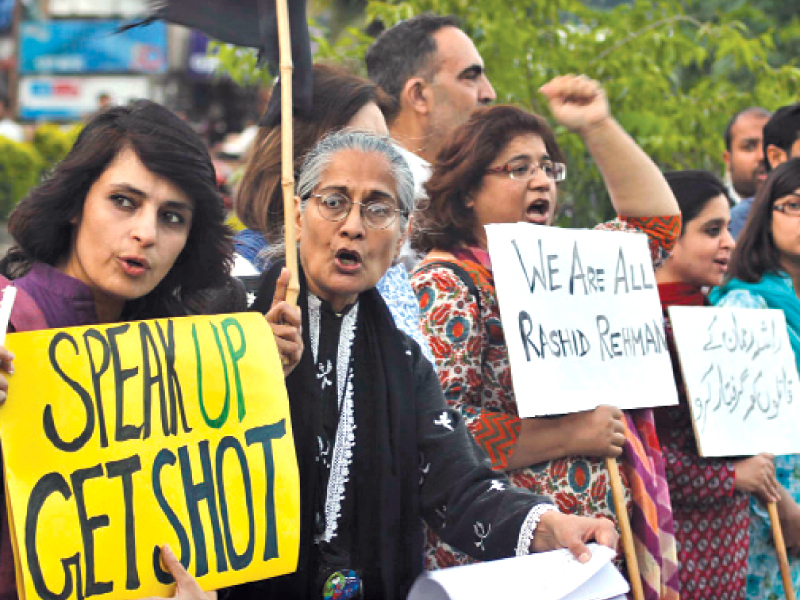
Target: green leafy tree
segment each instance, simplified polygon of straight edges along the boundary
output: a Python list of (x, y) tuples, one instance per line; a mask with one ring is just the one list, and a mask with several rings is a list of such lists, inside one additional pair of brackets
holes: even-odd
[[(723, 130), (732, 113), (755, 104), (773, 109), (797, 99), (800, 83), (797, 53), (786, 53), (800, 38), (800, 26), (792, 11), (785, 13), (777, 0), (683, 0), (641, 0), (633, 3), (596, 0), (594, 7), (575, 0), (368, 0), (362, 24), (378, 20), (389, 26), (424, 11), (456, 15), (484, 58), (489, 75), (498, 93), (498, 101), (515, 103), (549, 117), (545, 100), (538, 92), (539, 87), (557, 75), (581, 72), (603, 83), (614, 115), (662, 169), (702, 168), (722, 172)], [(568, 180), (562, 185), (563, 225), (586, 226), (611, 216), (611, 207), (597, 171), (578, 137), (558, 127), (555, 132), (569, 159)], [(344, 27), (337, 21), (338, 36), (329, 35), (325, 13), (345, 1), (351, 11), (356, 0), (318, 0), (321, 12), (313, 24), (317, 60), (340, 61), (360, 71), (363, 57), (371, 38), (355, 27)], [(222, 70), (233, 73), (238, 67), (222, 60)]]
[[(673, 0), (641, 1), (608, 9), (591, 8), (575, 0), (529, 0), (509, 3), (492, 0), (415, 0), (393, 1), (371, 0), (367, 7), (368, 19), (378, 18), (388, 25), (423, 11), (457, 15), (484, 58), (490, 78), (501, 101), (517, 103), (537, 113), (548, 115), (546, 102), (537, 89), (558, 74), (583, 73), (603, 83), (614, 115), (662, 169), (705, 168), (721, 173), (722, 133), (731, 114), (746, 106), (757, 105), (773, 108), (792, 101), (800, 88), (800, 70), (795, 61), (777, 65), (772, 59), (776, 32), (769, 29), (757, 34), (740, 19), (741, 14), (720, 13), (705, 22), (692, 13), (692, 3)], [(578, 137), (558, 127), (557, 136), (568, 157), (569, 175), (560, 196), (566, 209), (561, 222), (574, 226), (586, 226), (611, 216), (611, 207), (599, 175)], [(767, 19), (755, 9), (747, 8), (749, 20)], [(791, 23), (795, 37), (800, 29)]]
[(32, 142), (34, 147), (42, 159), (44, 164), (44, 169), (50, 168), (66, 156), (73, 145), (82, 128), (82, 124), (76, 124), (66, 129), (59, 125), (54, 123), (45, 123), (38, 125), (34, 133)]
[(30, 143), (18, 143), (0, 135), (0, 218), (5, 219), (14, 207), (37, 182), (44, 163), (35, 148)]

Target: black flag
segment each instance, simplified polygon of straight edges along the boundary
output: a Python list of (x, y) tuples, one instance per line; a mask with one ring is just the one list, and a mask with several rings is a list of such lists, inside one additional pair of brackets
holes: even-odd
[[(135, 25), (140, 25), (158, 19), (199, 30), (220, 41), (239, 46), (255, 47), (266, 61), (273, 76), (279, 74), (279, 44), (275, 0), (161, 0), (155, 2), (152, 17)], [(293, 102), (295, 112), (301, 114), (310, 112), (312, 103), (312, 62), (306, 10), (306, 0), (287, 0), (289, 18), (293, 68)], [(279, 112), (280, 96), (277, 89), (271, 99), (268, 113)]]

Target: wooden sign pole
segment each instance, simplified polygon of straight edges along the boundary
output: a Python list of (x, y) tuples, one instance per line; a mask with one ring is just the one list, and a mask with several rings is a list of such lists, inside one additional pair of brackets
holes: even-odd
[(634, 600), (644, 600), (644, 594), (635, 549), (634, 542), (626, 505), (621, 478), (616, 458), (606, 458), (606, 465), (609, 472), (610, 485), (621, 536), (628, 574)]
[(295, 306), (299, 292), (299, 275), (297, 259), (297, 249), (295, 223), (293, 135), (292, 82), (293, 66), (287, 0), (276, 0), (276, 10), (279, 44), (279, 65), (281, 85), (281, 122), (282, 176), (281, 180), (284, 202), (284, 224), (286, 255), (286, 266), (290, 273), (290, 280), (288, 285), (286, 301)]
[(776, 551), (778, 556), (785, 597), (788, 600), (795, 600), (795, 596), (790, 568), (789, 568), (787, 552), (783, 536), (776, 503), (770, 501), (767, 505)]

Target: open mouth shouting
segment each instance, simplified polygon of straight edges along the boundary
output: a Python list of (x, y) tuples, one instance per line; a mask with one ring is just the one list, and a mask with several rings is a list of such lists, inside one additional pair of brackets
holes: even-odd
[(345, 273), (352, 273), (357, 271), (362, 265), (362, 257), (357, 251), (344, 248), (337, 250), (335, 257), (335, 264), (339, 270)]
[(551, 203), (548, 199), (542, 198), (538, 198), (527, 205), (525, 216), (525, 220), (528, 222), (541, 225), (546, 225), (549, 218)]

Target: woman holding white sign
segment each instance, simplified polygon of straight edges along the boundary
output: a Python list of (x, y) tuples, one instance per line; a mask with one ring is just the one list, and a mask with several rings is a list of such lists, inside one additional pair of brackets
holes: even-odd
[[(738, 239), (725, 283), (719, 288), (712, 290), (709, 296), (712, 303), (719, 306), (750, 308), (770, 308), (783, 310), (786, 319), (789, 337), (797, 363), (800, 368), (800, 301), (797, 296), (800, 286), (800, 159), (794, 158), (782, 164), (772, 171), (755, 198), (745, 227)], [(750, 544), (748, 562), (747, 598), (785, 597), (767, 512), (762, 505), (751, 502)], [(790, 556), (789, 560), (794, 590), (800, 588), (800, 473), (800, 460), (797, 455), (775, 457), (780, 497), (777, 506), (786, 546)]]
[[(605, 458), (621, 456), (634, 533), (640, 541), (642, 581), (647, 598), (677, 598), (676, 555), (667, 488), (651, 410), (640, 410), (625, 414), (611, 406), (555, 418), (519, 419), (484, 230), (486, 224), (526, 222), (551, 226), (557, 202), (557, 184), (567, 176), (563, 155), (546, 120), (513, 106), (496, 106), (476, 111), (442, 147), (427, 185), (430, 206), (416, 215), (412, 246), (428, 255), (412, 277), (422, 313), (422, 327), (437, 360), (437, 369), (447, 400), (463, 414), (474, 437), (492, 459), (494, 468), (507, 471), (515, 485), (553, 496), (564, 512), (616, 517), (610, 496)], [(647, 232), (654, 261), (660, 261), (669, 252), (681, 228), (677, 203), (656, 166), (611, 117), (604, 92), (596, 82), (584, 77), (567, 76), (556, 79), (541, 88), (558, 122), (581, 135), (604, 178), (619, 218), (607, 228)], [(429, 568), (464, 563), (468, 559), (431, 535), (425, 559)]]
[(665, 317), (665, 327), (680, 399), (680, 405), (655, 409), (658, 434), (662, 447), (672, 503), (680, 566), (681, 597), (686, 600), (714, 597), (720, 600), (741, 600), (745, 599), (750, 495), (754, 494), (767, 502), (778, 500), (778, 487), (772, 455), (765, 454), (737, 461), (721, 458), (704, 458), (699, 456), (684, 384), (667, 310), (670, 305), (701, 306), (708, 303), (702, 290), (722, 284), (735, 243), (728, 229), (730, 222), (730, 206), (726, 188), (719, 178), (707, 171), (679, 171), (664, 174), (680, 205), (683, 223), (681, 235), (671, 255), (655, 273)]
[[(167, 108), (143, 99), (128, 106), (115, 106), (94, 116), (81, 133), (69, 153), (40, 185), (32, 189), (11, 215), (8, 227), (16, 243), (0, 263), (0, 287), (16, 287), (16, 300), (10, 316), (10, 331), (27, 331), (186, 315), (202, 310), (206, 290), (225, 283), (233, 251), (230, 232), (224, 224), (224, 213), (211, 160), (200, 137)], [(299, 322), (299, 313), (284, 303), (266, 316), (278, 333), (286, 370), (299, 360), (302, 343), (295, 329)], [(4, 494), (0, 508), (0, 596), (7, 600), (18, 597)], [(13, 372), (13, 356), (0, 345), (3, 372)], [(172, 553), (163, 555), (176, 576), (187, 577)], [(0, 403), (6, 400), (9, 381), (0, 373)]]
[[(510, 486), (505, 478), (491, 470), (473, 445), (460, 414), (447, 407), (431, 363), (423, 357), (419, 346), (397, 328), (375, 286), (402, 247), (414, 198), (412, 173), (402, 156), (386, 138), (353, 130), (327, 135), (307, 156), (298, 180), (296, 200), (301, 288), (298, 303), (303, 313), (304, 355), (287, 381), (302, 493), (299, 568), (296, 574), (235, 588), (233, 598), (321, 598), (323, 589), (337, 581), (351, 581), (356, 589), (351, 597), (403, 599), (422, 568), (423, 535), (421, 517), (450, 541), (481, 558), (489, 559), (567, 546), (578, 556), (586, 552), (584, 542), (593, 537), (605, 545), (617, 543), (610, 521), (562, 515), (549, 500)], [(258, 310), (271, 305), (278, 267), (269, 270), (253, 307)]]

